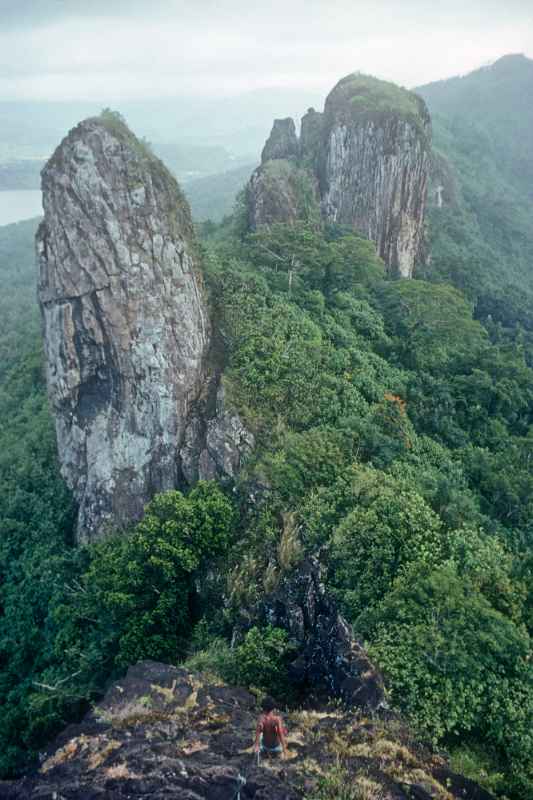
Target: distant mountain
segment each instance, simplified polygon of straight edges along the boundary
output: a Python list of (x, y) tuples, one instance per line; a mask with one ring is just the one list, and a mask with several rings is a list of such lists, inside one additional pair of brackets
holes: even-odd
[(243, 189), (256, 165), (253, 162), (232, 170), (191, 181), (184, 186), (184, 191), (190, 204), (193, 218), (198, 223), (209, 219), (215, 222), (219, 222), (226, 216), (232, 213), (236, 197), (240, 190)]
[(151, 146), (154, 152), (174, 174), (182, 185), (186, 186), (189, 182), (209, 177), (216, 174), (225, 173), (247, 162), (247, 159), (233, 155), (227, 149), (220, 145), (177, 143), (156, 143)]
[(429, 84), (416, 90), (426, 101), (433, 114), (445, 116), (452, 129), (459, 124), (472, 123), (483, 127), (501, 170), (520, 185), (533, 200), (533, 61), (523, 55), (506, 55), (490, 66), (479, 69), (463, 77), (458, 77)]
[(27, 189), (40, 189), (40, 171), (44, 165), (44, 161), (39, 159), (20, 159), (0, 163), (0, 191)]
[[(429, 214), (431, 265), (423, 276), (450, 280), (464, 290), (477, 302), (479, 317), (490, 315), (505, 323), (511, 318), (533, 330), (533, 317), (528, 309), (533, 303), (523, 298), (530, 292), (533, 299), (533, 61), (522, 55), (509, 55), (488, 66), (462, 77), (457, 77), (420, 87), (416, 90), (426, 101), (433, 117), (434, 161), (434, 190), (438, 192)], [(514, 309), (510, 316), (505, 309), (512, 305)]]
[[(179, 145), (193, 148), (206, 146), (224, 148), (232, 156), (253, 160), (258, 157), (274, 115), (301, 117), (308, 107), (320, 103), (320, 92), (272, 87), (229, 96), (212, 95), (198, 96), (177, 95), (173, 97), (121, 102), (103, 96), (100, 103), (88, 102), (0, 102), (0, 116), (2, 123), (0, 134), (0, 160), (33, 157), (47, 158), (66, 132), (82, 119), (98, 114), (106, 105), (118, 110), (136, 132), (156, 145)], [(225, 169), (232, 168), (227, 163)]]
[[(233, 155), (220, 145), (192, 145), (180, 143), (162, 143), (151, 146), (154, 152), (176, 176), (180, 183), (184, 185), (193, 180), (231, 171), (233, 167), (242, 166), (243, 159)], [(0, 191), (26, 189), (39, 189), (41, 184), (40, 173), (47, 159), (33, 158), (20, 158), (0, 161)]]

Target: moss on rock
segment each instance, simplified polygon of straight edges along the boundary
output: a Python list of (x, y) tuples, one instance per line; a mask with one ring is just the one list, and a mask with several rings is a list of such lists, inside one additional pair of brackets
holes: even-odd
[(354, 73), (341, 79), (326, 98), (325, 111), (327, 117), (337, 119), (344, 117), (347, 122), (361, 115), (375, 115), (379, 117), (392, 114), (399, 116), (413, 123), (422, 134), (426, 135), (426, 128), (429, 121), (429, 115), (423, 100), (412, 92), (393, 83), (385, 81), (360, 73)]

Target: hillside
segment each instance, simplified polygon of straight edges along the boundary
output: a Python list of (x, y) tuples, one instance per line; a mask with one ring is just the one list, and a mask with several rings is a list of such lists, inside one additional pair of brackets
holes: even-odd
[(190, 205), (194, 222), (203, 222), (210, 220), (219, 223), (226, 216), (230, 215), (234, 208), (237, 196), (244, 188), (254, 167), (253, 162), (231, 170), (189, 181), (186, 185), (184, 190)]
[(529, 331), (533, 330), (531, 310), (533, 293), (533, 61), (522, 56), (506, 56), (492, 65), (460, 78), (454, 78), (418, 88), (417, 92), (425, 99), (433, 116), (435, 162), (434, 167), (434, 182), (444, 187), (444, 205), (440, 209), (433, 203), (429, 217), (431, 266), (418, 274), (437, 280), (449, 280), (466, 292), (476, 302), (478, 315), (484, 319), (490, 314), (493, 321), (511, 329), (518, 323)]
[[(120, 675), (126, 665), (147, 657), (180, 662), (190, 646), (206, 650), (203, 663), (213, 669), (237, 620), (307, 554), (327, 547), (328, 585), (390, 679), (391, 700), (404, 710), (424, 737), (449, 745), (460, 768), (501, 793), (524, 799), (526, 788), (510, 791), (510, 782), (528, 786), (530, 690), (531, 552), (526, 530), (532, 491), (527, 459), (533, 378), (518, 350), (489, 342), (464, 300), (453, 290), (419, 282), (381, 282), (382, 268), (367, 242), (350, 237), (325, 240), (305, 228), (276, 227), (242, 246), (224, 237), (208, 257), (209, 280), (231, 349), (226, 387), (260, 444), (230, 495), (214, 485), (201, 486), (184, 498), (177, 492), (159, 496), (131, 537), (119, 536), (78, 551), (71, 549), (72, 514), (68, 495), (58, 478), (40, 369), (23, 354), (2, 383), (3, 414), (10, 422), (4, 436), (0, 466), (3, 529), (1, 642), (7, 665), (3, 671), (4, 775), (24, 766), (31, 752), (101, 691), (110, 675)], [(265, 627), (250, 641), (248, 681), (283, 694), (283, 654), (290, 643), (281, 629)], [(276, 264), (296, 252), (303, 268), (288, 295), (287, 275)], [(185, 519), (189, 538), (185, 551), (180, 539)], [(227, 262), (228, 247), (242, 260)], [(259, 509), (246, 498), (263, 497)], [(277, 258), (264, 260), (264, 247)], [(278, 663), (274, 674), (263, 666)]]
[[(59, 473), (54, 423), (47, 398), (35, 297), (31, 223), (0, 230), (3, 299), (0, 387), (0, 681), (0, 774), (20, 781), (5, 792), (73, 793), (193, 791), (189, 778), (220, 777), (220, 798), (249, 758), (246, 747), (255, 710), (251, 695), (271, 693), (288, 712), (295, 762), (251, 778), (241, 797), (264, 795), (265, 785), (312, 800), (442, 797), (462, 789), (458, 772), (484, 786), (471, 795), (526, 800), (533, 796), (533, 574), (531, 442), (533, 426), (533, 352), (527, 331), (527, 227), (513, 240), (510, 225), (521, 218), (490, 213), (490, 199), (505, 186), (530, 203), (491, 151), (490, 123), (474, 121), (473, 141), (448, 119), (437, 123), (440, 153), (433, 179), (449, 176), (443, 204), (431, 206), (429, 265), (413, 280), (392, 279), (372, 242), (333, 219), (276, 221), (252, 230), (242, 204), (220, 225), (203, 226), (203, 239), (194, 241), (187, 203), (171, 176), (116, 115), (86, 121), (64, 141), (47, 169), (47, 218), (41, 230), (41, 305), (54, 334), (46, 342), (60, 434), (74, 421), (76, 447), (87, 433), (96, 437), (75, 468), (99, 464), (101, 432), (119, 436), (108, 452), (126, 467), (118, 484), (126, 497), (134, 478), (127, 458), (160, 452), (163, 425), (155, 424), (149, 444), (138, 415), (175, 422), (175, 403), (166, 401), (182, 377), (184, 359), (167, 367), (165, 336), (173, 336), (181, 359), (198, 330), (216, 332), (198, 361), (210, 376), (187, 409), (189, 434), (178, 454), (183, 474), (175, 478), (176, 454), (146, 470), (145, 488), (156, 492), (143, 511), (124, 502), (114, 527), (81, 547), (74, 544), (77, 509)], [(294, 602), (306, 563), (320, 562), (327, 608), (337, 607), (364, 646), (364, 664), (375, 664), (385, 676), (387, 709), (371, 718), (333, 708), (316, 689), (316, 666), (335, 653), (344, 625), (333, 628)], [(380, 88), (382, 107), (355, 112), (354, 144), (378, 121), (416, 151), (421, 133), (411, 95), (398, 92)], [(186, 711), (176, 689), (199, 680), (198, 671), (211, 673)], [(200, 309), (187, 333), (184, 323), (186, 286)], [(225, 446), (231, 439), (252, 442), (240, 463)], [(360, 687), (351, 680), (328, 686), (336, 698)], [(115, 478), (107, 469), (96, 478), (117, 497)], [(371, 168), (389, 153), (365, 148)], [(294, 144), (293, 128), (284, 120), (276, 127)], [(239, 700), (229, 712), (225, 706), (228, 692)], [(218, 691), (220, 681), (246, 689)], [(82, 398), (74, 414), (59, 414)], [(186, 757), (192, 772), (179, 773)]]
[(423, 96), (433, 114), (445, 117), (452, 130), (461, 120), (467, 124), (479, 126), (492, 146), (497, 168), (533, 200), (533, 140), (531, 134), (533, 127), (533, 61), (522, 55), (507, 55), (490, 66), (482, 68), (463, 77), (452, 78), (417, 88), (417, 92)]
[(2, 290), (0, 294), (0, 381), (4, 378), (6, 373), (18, 363), (28, 342), (33, 347), (38, 339), (39, 333), (38, 310), (36, 304), (36, 269), (34, 263), (34, 238), (39, 220), (29, 220), (21, 223), (0, 227), (0, 283)]
[(40, 171), (44, 165), (44, 161), (37, 159), (29, 159), (27, 160), (13, 160), (0, 163), (0, 191), (8, 190), (27, 189), (40, 189)]

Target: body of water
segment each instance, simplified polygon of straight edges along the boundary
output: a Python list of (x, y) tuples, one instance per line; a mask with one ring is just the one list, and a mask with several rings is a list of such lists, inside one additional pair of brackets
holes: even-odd
[(43, 213), (42, 207), (41, 190), (10, 190), (8, 191), (0, 191), (0, 226), (6, 225), (42, 215)]

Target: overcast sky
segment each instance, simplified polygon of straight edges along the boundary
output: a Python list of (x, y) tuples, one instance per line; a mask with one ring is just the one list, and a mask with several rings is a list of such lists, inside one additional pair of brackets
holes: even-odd
[(218, 96), (267, 87), (301, 88), (327, 90), (343, 75), (359, 70), (411, 86), (470, 71), (505, 54), (520, 51), (533, 58), (533, 0), (315, 0), (90, 0), (0, 0), (0, 100), (130, 100), (188, 94)]

